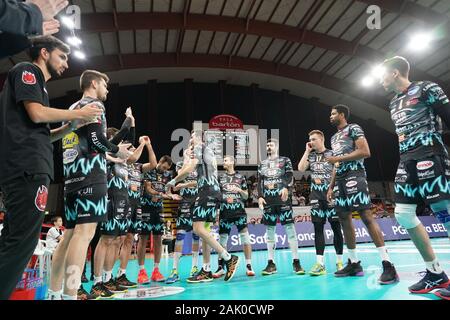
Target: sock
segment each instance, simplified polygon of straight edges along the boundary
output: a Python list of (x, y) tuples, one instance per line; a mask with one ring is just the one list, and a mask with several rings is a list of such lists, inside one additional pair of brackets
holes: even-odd
[(270, 260), (274, 261), (275, 244), (276, 243), (267, 241), (268, 256), (268, 260)]
[(108, 271), (104, 271), (104, 282), (109, 282), (107, 281), (111, 280), (112, 276), (112, 270)]
[(144, 265), (140, 265), (139, 268), (141, 270), (145, 270), (145, 269)]
[(350, 259), (352, 263), (354, 263), (358, 262), (356, 251), (356, 249), (348, 249), (349, 259)]
[(324, 264), (324, 256), (322, 255), (317, 255), (316, 257), (317, 263), (318, 263), (323, 266)]
[(54, 291), (50, 289), (48, 289), (48, 296), (47, 300), (61, 300), (62, 298), (62, 294), (63, 290), (62, 289), (58, 291)]
[(294, 260), (298, 260), (298, 244), (297, 240), (293, 240), (295, 241), (289, 241), (289, 245), (292, 253), (292, 259)]
[(101, 277), (94, 276), (94, 285), (98, 283), (102, 283), (102, 277), (100, 276)]
[(390, 263), (390, 258), (387, 252), (387, 250), (385, 246), (381, 247), (376, 248), (379, 250), (379, 251), (382, 261), (389, 261)]
[(340, 262), (342, 263), (343, 261), (343, 255), (336, 255), (336, 261), (337, 263)]
[(126, 269), (121, 269), (120, 267), (118, 271), (117, 277), (121, 277), (122, 275), (126, 274)]
[(196, 266), (198, 265), (198, 261), (199, 253), (200, 252), (196, 251), (192, 253), (192, 266)]
[(177, 271), (178, 267), (179, 261), (181, 254), (180, 252), (176, 252), (174, 253), (173, 264), (173, 269), (176, 269)]
[(64, 294), (62, 294), (62, 300), (77, 300), (77, 295), (73, 296), (68, 295)]
[(246, 259), (246, 265), (251, 265), (251, 259)]
[(158, 269), (159, 267), (159, 263), (154, 263), (154, 269)]
[(426, 262), (425, 261), (427, 270), (428, 270), (433, 273), (438, 274), (442, 273), (443, 271), (440, 265), (438, 259), (437, 261), (437, 258), (430, 262)]
[(211, 271), (210, 268), (211, 270), (210, 263), (204, 263), (203, 266), (203, 270), (207, 272)]
[(231, 259), (231, 255), (225, 250), (219, 255), (226, 261), (229, 261)]

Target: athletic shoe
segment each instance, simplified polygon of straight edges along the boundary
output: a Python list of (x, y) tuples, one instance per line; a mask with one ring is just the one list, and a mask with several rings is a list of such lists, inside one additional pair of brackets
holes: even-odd
[(440, 298), (446, 300), (450, 300), (450, 285), (445, 289), (437, 290), (437, 291), (433, 293)]
[(99, 299), (110, 299), (114, 297), (115, 295), (114, 293), (109, 290), (104, 286), (102, 282), (99, 282), (92, 287), (91, 290), (90, 294), (98, 298)]
[(247, 264), (246, 267), (246, 275), (249, 276), (255, 276), (255, 273), (252, 268), (251, 264)]
[(126, 290), (128, 289), (124, 287), (119, 285), (115, 282), (113, 278), (110, 279), (110, 280), (102, 284), (108, 289), (108, 290), (114, 293), (119, 293), (128, 291)]
[(385, 285), (394, 283), (399, 281), (399, 277), (394, 266), (391, 262), (387, 261), (382, 261), (383, 268), (383, 272), (379, 279), (378, 280), (379, 283)]
[(225, 275), (225, 271), (223, 267), (219, 265), (216, 271), (212, 274), (213, 278), (219, 278)]
[(155, 282), (164, 282), (165, 280), (164, 276), (160, 273), (159, 268), (154, 268), (154, 269), (151, 276), (151, 280)]
[(309, 273), (312, 276), (317, 276), (326, 275), (327, 273), (325, 268), (322, 264), (318, 263), (316, 263), (312, 268)]
[(339, 271), (343, 269), (344, 268), (343, 263), (344, 262), (340, 261), (336, 263), (336, 271)]
[(333, 274), (337, 277), (357, 276), (363, 276), (364, 274), (363, 268), (362, 268), (360, 264), (362, 262), (360, 261), (354, 263), (353, 264), (349, 258), (347, 264), (342, 270), (337, 271)]
[(129, 281), (126, 276), (126, 274), (122, 274), (120, 277), (116, 278), (115, 282), (119, 285), (126, 288), (133, 288), (137, 287), (137, 283)]
[(165, 283), (167, 284), (171, 284), (176, 282), (180, 280), (180, 278), (178, 274), (177, 269), (173, 268), (175, 269), (172, 269), (171, 273), (167, 279), (166, 279)]
[(197, 266), (193, 266), (190, 273), (190, 277), (192, 277), (198, 274), (199, 271)]
[(82, 273), (81, 281), (82, 283), (86, 283), (89, 282), (89, 281), (84, 273), (83, 275)]
[(147, 273), (145, 269), (141, 269), (139, 272), (138, 277), (138, 284), (142, 284), (141, 285), (150, 283), (150, 281), (148, 277)]
[(302, 267), (300, 263), (299, 259), (294, 259), (293, 262), (293, 267), (294, 273), (296, 273), (298, 275), (303, 275), (305, 274), (305, 270)]
[(438, 274), (433, 273), (426, 269), (426, 274), (420, 281), (413, 285), (408, 288), (411, 293), (420, 294), (430, 293), (429, 292), (435, 289), (442, 288), (446, 288), (450, 285), (450, 281), (445, 272)]
[(82, 285), (81, 285), (77, 292), (77, 300), (94, 300), (98, 299), (98, 297), (94, 295), (90, 294), (84, 289)]
[(269, 260), (267, 265), (265, 269), (263, 269), (262, 274), (263, 275), (271, 275), (276, 273), (277, 271), (275, 263), (274, 264), (273, 260)]
[(224, 281), (230, 281), (233, 277), (236, 271), (240, 261), (239, 257), (235, 255), (231, 255), (231, 259), (227, 261), (225, 261), (225, 264), (227, 271), (225, 275)]
[(210, 271), (207, 272), (202, 268), (198, 274), (194, 276), (187, 279), (187, 283), (191, 283), (210, 282), (214, 280), (213, 279), (212, 272)]

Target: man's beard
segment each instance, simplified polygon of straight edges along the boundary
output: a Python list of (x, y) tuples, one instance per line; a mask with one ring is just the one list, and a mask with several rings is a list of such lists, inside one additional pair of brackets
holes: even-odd
[(50, 61), (49, 59), (46, 63), (46, 65), (47, 69), (50, 74), (51, 78), (57, 78), (61, 76), (57, 73), (56, 69), (51, 66)]

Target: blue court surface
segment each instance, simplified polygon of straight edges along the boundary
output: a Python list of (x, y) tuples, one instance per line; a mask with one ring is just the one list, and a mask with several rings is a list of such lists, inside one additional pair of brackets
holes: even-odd
[[(176, 300), (255, 300), (263, 299), (290, 300), (441, 300), (433, 294), (415, 295), (409, 293), (407, 287), (421, 279), (418, 272), (426, 270), (424, 264), (418, 252), (411, 241), (392, 241), (386, 243), (390, 256), (396, 267), (400, 277), (400, 282), (392, 285), (382, 286), (377, 283), (377, 279), (381, 273), (381, 264), (379, 254), (375, 247), (372, 243), (358, 244), (358, 255), (366, 274), (362, 277), (335, 278), (333, 274), (335, 270), (335, 255), (333, 246), (327, 246), (325, 253), (325, 262), (328, 274), (323, 276), (315, 277), (308, 275), (295, 275), (292, 271), (292, 263), (290, 250), (285, 249), (276, 251), (275, 260), (278, 270), (277, 274), (269, 276), (262, 276), (261, 272), (267, 262), (267, 251), (261, 251), (253, 252), (252, 261), (256, 277), (246, 277), (245, 272), (245, 260), (242, 252), (236, 253), (242, 258), (237, 272), (231, 282), (224, 282), (223, 278), (207, 283), (190, 284), (185, 281), (191, 268), (191, 256), (183, 256), (180, 261), (179, 273), (183, 280), (171, 285), (152, 283), (146, 287), (162, 287), (159, 292), (163, 294), (166, 287), (184, 287), (184, 291), (180, 293), (153, 299), (163, 300), (167, 299)], [(432, 239), (433, 247), (446, 273), (450, 276), (450, 242), (448, 238)], [(299, 249), (299, 255), (302, 266), (308, 272), (315, 262), (315, 251), (313, 247)], [(136, 281), (138, 272), (138, 265), (136, 260), (131, 260), (128, 266), (127, 275), (130, 280)], [(162, 258), (160, 266), (161, 273), (167, 277), (172, 267), (172, 258)], [(153, 259), (146, 259), (146, 266), (149, 277), (153, 267)], [(212, 254), (211, 259), (213, 272), (217, 266), (217, 254)], [(90, 291), (91, 282), (83, 286)], [(116, 264), (113, 275), (117, 273), (118, 264)], [(344, 260), (348, 256), (344, 248)], [(199, 264), (203, 261), (200, 255)], [(89, 267), (87, 274), (90, 275)]]

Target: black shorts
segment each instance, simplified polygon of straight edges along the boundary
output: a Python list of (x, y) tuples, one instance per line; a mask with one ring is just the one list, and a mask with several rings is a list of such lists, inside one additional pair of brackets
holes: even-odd
[(367, 210), (371, 208), (371, 202), (366, 175), (364, 170), (357, 170), (353, 171), (349, 171), (336, 178), (335, 195), (335, 206), (337, 213), (349, 213), (355, 211)]
[(211, 222), (215, 222), (217, 211), (220, 206), (220, 201), (219, 197), (215, 196), (198, 196), (195, 201), (193, 205), (192, 214), (192, 218), (193, 222), (200, 221)]
[(400, 161), (396, 175), (394, 188), (395, 194), (395, 202), (406, 204), (418, 204), (422, 202), (429, 204), (435, 203), (444, 200), (450, 199), (450, 161), (447, 155), (430, 155), (432, 156), (422, 157), (417, 160)]
[(153, 207), (143, 206), (142, 209), (142, 217), (140, 225), (140, 233), (138, 234), (145, 235), (151, 235), (149, 234), (158, 235), (162, 235), (164, 228), (164, 224), (163, 220), (161, 216), (162, 212), (162, 207)]
[(327, 200), (311, 200), (310, 204), (311, 206), (311, 219), (313, 223), (321, 223), (325, 224), (327, 219), (330, 221), (335, 220), (339, 220), (339, 218), (336, 212), (334, 205), (330, 205)]
[(238, 217), (230, 218), (220, 218), (219, 225), (219, 234), (230, 234), (233, 225), (237, 226), (238, 232), (240, 232), (244, 229), (247, 228), (247, 217), (245, 216), (236, 216)]
[(140, 233), (141, 224), (142, 218), (142, 211), (141, 206), (139, 201), (135, 201), (132, 199), (130, 199), (129, 208), (129, 213), (127, 217), (128, 229), (128, 233), (137, 234), (135, 233)]
[(113, 195), (109, 197), (108, 208), (108, 221), (102, 223), (100, 231), (102, 235), (113, 236), (122, 236), (127, 234), (128, 230), (128, 221), (129, 209), (128, 196), (120, 195)]
[(179, 230), (184, 230), (187, 232), (191, 231), (193, 229), (192, 212), (193, 205), (192, 202), (181, 202), (178, 209), (178, 216), (176, 220), (176, 228)]
[(107, 213), (108, 203), (107, 188), (107, 184), (96, 184), (82, 188), (77, 191), (65, 194), (65, 205), (66, 229), (74, 229), (77, 224), (83, 224), (101, 222), (107, 221)]
[(293, 210), (291, 204), (282, 204), (278, 205), (267, 205), (264, 207), (262, 223), (267, 226), (267, 225), (272, 226), (276, 226), (278, 220), (283, 225), (294, 223), (293, 214)]

